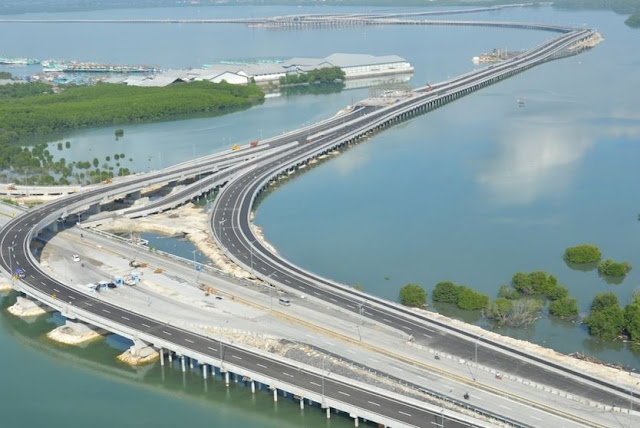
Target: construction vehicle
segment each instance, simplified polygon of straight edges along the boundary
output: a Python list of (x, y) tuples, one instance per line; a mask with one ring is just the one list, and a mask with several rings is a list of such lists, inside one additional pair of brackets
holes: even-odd
[(234, 144), (232, 147), (232, 150), (238, 150), (242, 147), (238, 144)]
[(258, 146), (258, 140), (253, 140), (250, 144), (251, 147), (255, 147)]
[(428, 83), (426, 83), (427, 89), (426, 91), (428, 92), (432, 90), (433, 89), (431, 85)]

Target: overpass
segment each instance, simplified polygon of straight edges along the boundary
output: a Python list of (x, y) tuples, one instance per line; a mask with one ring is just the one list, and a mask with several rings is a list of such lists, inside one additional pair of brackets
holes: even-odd
[[(357, 420), (361, 418), (392, 426), (424, 426), (428, 422), (441, 426), (445, 417), (449, 426), (491, 426), (483, 422), (452, 412), (443, 413), (441, 408), (343, 379), (330, 379), (311, 367), (302, 368), (272, 356), (202, 336), (108, 304), (76, 291), (46, 274), (30, 250), (30, 243), (39, 232), (66, 213), (124, 194), (138, 192), (149, 185), (174, 181), (184, 176), (219, 172), (218, 180), (228, 181), (216, 203), (211, 222), (214, 237), (237, 263), (253, 270), (264, 279), (317, 296), (347, 309), (378, 320), (413, 335), (435, 328), (446, 333), (440, 337), (462, 353), (476, 340), (488, 344), (487, 340), (416, 315), (402, 307), (355, 291), (306, 271), (278, 257), (258, 243), (249, 227), (249, 216), (253, 202), (269, 183), (279, 175), (292, 170), (329, 151), (359, 142), (364, 137), (399, 122), (439, 107), (458, 98), (551, 59), (566, 55), (569, 47), (590, 37), (593, 30), (567, 30), (557, 37), (505, 63), (467, 74), (418, 91), (409, 99), (384, 108), (356, 107), (348, 116), (335, 118), (269, 143), (273, 147), (291, 145), (247, 160), (241, 169), (233, 166), (219, 171), (220, 158), (183, 164), (150, 174), (132, 177), (122, 182), (94, 189), (43, 205), (12, 221), (0, 231), (1, 265), (7, 273), (20, 266), (27, 274), (16, 285), (17, 289), (59, 311), (67, 318), (77, 318), (136, 341), (152, 345), (170, 356), (179, 355), (184, 366), (186, 357), (196, 359), (206, 375), (208, 368), (215, 367), (228, 378), (231, 371), (270, 386), (276, 392), (282, 390), (320, 403), (323, 408), (336, 408), (344, 410)], [(541, 365), (546, 376), (561, 373), (566, 388), (593, 386), (597, 399), (620, 408), (629, 400), (615, 385), (558, 367), (549, 362), (529, 357), (504, 348), (518, 358), (500, 352), (493, 354), (499, 363), (512, 364), (523, 361), (522, 370), (535, 372)], [(256, 255), (250, 267), (247, 263), (247, 250)], [(500, 344), (492, 343), (492, 348), (500, 348)]]

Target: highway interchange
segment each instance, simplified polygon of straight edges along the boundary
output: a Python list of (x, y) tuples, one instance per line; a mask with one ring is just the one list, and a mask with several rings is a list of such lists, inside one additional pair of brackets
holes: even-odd
[[(589, 30), (569, 31), (509, 63), (465, 75), (423, 91), (390, 107), (380, 108), (357, 106), (348, 114), (272, 140), (268, 146), (290, 145), (290, 149), (274, 152), (229, 166), (212, 174), (210, 182), (230, 180), (216, 200), (210, 224), (214, 237), (231, 258), (261, 278), (285, 288), (308, 294), (395, 328), (422, 343), (467, 358), (471, 356), (475, 341), (487, 343), (487, 339), (477, 337), (410, 312), (399, 306), (355, 291), (305, 271), (272, 253), (257, 240), (250, 227), (249, 218), (254, 201), (260, 191), (277, 175), (337, 146), (341, 145), (406, 113), (444, 99), (448, 102), (479, 87), (533, 66), (558, 53), (572, 43), (589, 35)], [(437, 413), (355, 386), (318, 377), (317, 373), (297, 367), (192, 333), (122, 309), (75, 291), (45, 273), (31, 253), (30, 243), (38, 229), (72, 208), (99, 201), (107, 194), (114, 195), (123, 189), (117, 184), (78, 194), (46, 204), (15, 219), (0, 231), (1, 265), (8, 272), (23, 268), (27, 276), (21, 279), (19, 288), (57, 308), (79, 308), (131, 330), (139, 331), (197, 353), (220, 359), (222, 348), (225, 360), (234, 359), (234, 364), (275, 379), (280, 379), (305, 390), (319, 393), (321, 387), (326, 396), (373, 413), (379, 413), (405, 426), (426, 426), (425, 421), (442, 424)], [(616, 386), (523, 354), (495, 344), (482, 349), (496, 367), (558, 388), (612, 405), (625, 406), (630, 400)], [(126, 182), (127, 189), (139, 189), (164, 180), (163, 171), (151, 175), (136, 177)], [(220, 159), (210, 159), (211, 170), (216, 171)], [(446, 426), (468, 426), (460, 420), (454, 425), (448, 421)], [(185, 165), (183, 173), (188, 173), (192, 165)], [(586, 387), (584, 382), (597, 387)]]

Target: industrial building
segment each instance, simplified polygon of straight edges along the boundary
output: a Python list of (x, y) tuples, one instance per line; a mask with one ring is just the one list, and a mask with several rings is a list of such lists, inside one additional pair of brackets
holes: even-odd
[(277, 83), (281, 77), (291, 74), (298, 74), (325, 67), (340, 67), (345, 73), (346, 79), (368, 78), (372, 77), (395, 74), (407, 74), (413, 72), (413, 67), (404, 59), (396, 55), (382, 56), (377, 56), (362, 54), (354, 54), (336, 53), (324, 58), (296, 58), (280, 63), (230, 64), (216, 64), (206, 68), (177, 70), (170, 70), (151, 76), (126, 76), (110, 78), (103, 80), (108, 83), (121, 83), (133, 86), (167, 86), (175, 83), (197, 81), (208, 81), (216, 83), (223, 81), (233, 84), (247, 84), (253, 80), (258, 84), (272, 82)]

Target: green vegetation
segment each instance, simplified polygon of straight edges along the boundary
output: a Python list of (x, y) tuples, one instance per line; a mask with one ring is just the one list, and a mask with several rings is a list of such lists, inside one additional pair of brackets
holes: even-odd
[(522, 296), (519, 291), (515, 289), (515, 288), (507, 284), (503, 284), (500, 288), (498, 292), (498, 297), (503, 298), (510, 300), (516, 300), (522, 297)]
[(561, 318), (573, 318), (577, 316), (578, 312), (577, 299), (569, 297), (565, 297), (556, 300), (550, 303), (549, 308), (550, 314), (557, 316)]
[(590, 334), (598, 337), (604, 340), (614, 340), (621, 334), (625, 325), (625, 314), (623, 310), (620, 306), (617, 298), (614, 294), (609, 292), (596, 295), (592, 304), (590, 314), (585, 320)]
[(593, 263), (600, 261), (602, 255), (600, 249), (596, 246), (588, 244), (584, 244), (576, 246), (567, 248), (564, 255), (564, 259), (570, 262), (578, 264)]
[(280, 89), (281, 94), (285, 96), (308, 95), (326, 95), (335, 93), (339, 93), (345, 88), (345, 84), (342, 82), (332, 82), (330, 83), (321, 83), (309, 85), (310, 84), (298, 85), (294, 85), (282, 86)]
[(616, 262), (611, 259), (606, 259), (608, 260), (603, 261), (598, 264), (598, 270), (600, 274), (610, 276), (620, 277), (624, 277), (631, 269), (631, 264), (628, 262), (621, 262), (623, 263)]
[[(110, 84), (99, 84), (92, 86), (69, 86), (59, 94), (45, 93), (45, 88), (37, 84), (8, 85), (11, 93), (18, 93), (19, 97), (5, 96), (0, 106), (0, 145), (16, 141), (24, 137), (49, 134), (55, 132), (90, 126), (100, 126), (134, 122), (147, 122), (179, 117), (183, 115), (199, 113), (214, 115), (225, 113), (248, 107), (263, 100), (265, 94), (255, 85), (244, 86), (221, 83), (212, 83), (204, 81), (171, 85), (163, 88), (134, 87)], [(45, 85), (48, 91), (52, 89)]]
[(635, 296), (630, 304), (626, 306), (625, 311), (625, 316), (626, 330), (629, 337), (632, 341), (636, 343), (640, 343), (640, 296)]
[(492, 302), (484, 312), (484, 316), (489, 319), (496, 321), (500, 325), (507, 325), (513, 327), (523, 327), (532, 323), (538, 318), (543, 306), (542, 302), (538, 299), (532, 298), (525, 298), (513, 301), (499, 297)]
[(11, 79), (13, 77), (11, 73), (4, 71), (0, 71), (0, 79), (6, 80)]
[(632, 28), (640, 28), (640, 13), (636, 13), (636, 14), (631, 15), (625, 22), (626, 25)]
[(399, 293), (400, 299), (401, 304), (412, 307), (422, 307), (426, 306), (427, 293), (422, 286), (416, 284), (409, 283), (401, 288)]
[[(6, 99), (13, 99), (29, 97), (35, 97), (32, 102), (36, 103), (43, 99), (42, 96), (49, 94), (53, 94), (53, 90), (52, 86), (44, 83), (11, 83), (13, 84), (0, 85), (0, 100), (2, 100), (2, 105), (9, 104), (13, 102)], [(25, 106), (25, 111), (20, 113), (32, 113), (28, 110), (28, 106)]]
[(477, 310), (486, 308), (489, 304), (489, 299), (488, 295), (480, 293), (470, 288), (463, 286), (460, 291), (458, 297), (457, 305), (460, 309), (467, 310)]
[(345, 74), (340, 67), (325, 67), (309, 71), (308, 73), (294, 74), (290, 74), (280, 78), (280, 85), (315, 84), (341, 82), (345, 80)]
[(548, 275), (545, 271), (535, 271), (530, 273), (517, 273), (513, 276), (512, 281), (515, 289), (525, 295), (542, 295), (547, 297), (551, 300), (566, 297), (568, 293), (565, 288), (557, 283), (557, 279), (552, 275)]
[(432, 294), (432, 298), (434, 302), (447, 303), (457, 304), (459, 296), (462, 286), (457, 285), (450, 281), (444, 281), (446, 282), (441, 282), (436, 285)]
[(354, 289), (361, 292), (364, 291), (364, 287), (360, 284), (358, 283), (354, 283), (353, 286)]
[(114, 133), (116, 138), (120, 138), (124, 136), (124, 130), (120, 128), (121, 129), (116, 129)]

